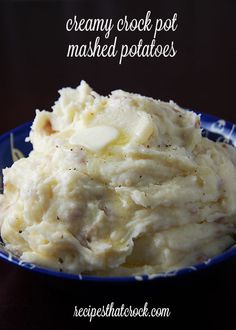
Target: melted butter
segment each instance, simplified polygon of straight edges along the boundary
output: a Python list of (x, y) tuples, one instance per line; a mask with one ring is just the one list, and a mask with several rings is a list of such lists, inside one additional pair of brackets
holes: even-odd
[(75, 145), (80, 145), (93, 152), (97, 152), (101, 150), (113, 141), (117, 139), (119, 135), (119, 131), (115, 128), (111, 126), (101, 125), (102, 126), (98, 126), (86, 128), (81, 128), (77, 134), (73, 135), (70, 139), (70, 144)]

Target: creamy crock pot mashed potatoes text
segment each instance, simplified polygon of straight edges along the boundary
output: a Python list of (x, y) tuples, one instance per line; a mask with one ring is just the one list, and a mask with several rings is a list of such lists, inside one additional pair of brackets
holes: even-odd
[(0, 196), (0, 213), (1, 235), (7, 249), (20, 256), (25, 261), (71, 273), (106, 275), (150, 274), (194, 264), (208, 259), (234, 244), (236, 204), (236, 153), (234, 148), (225, 144), (213, 142), (201, 136), (200, 117), (193, 112), (184, 110), (171, 101), (168, 103), (119, 90), (113, 91), (109, 97), (99, 96), (83, 81), (76, 89), (65, 88), (60, 91), (60, 97), (53, 107), (53, 112), (37, 111), (30, 134), (29, 139), (33, 145), (33, 149), (28, 158), (20, 159), (9, 168), (4, 169), (4, 194)]

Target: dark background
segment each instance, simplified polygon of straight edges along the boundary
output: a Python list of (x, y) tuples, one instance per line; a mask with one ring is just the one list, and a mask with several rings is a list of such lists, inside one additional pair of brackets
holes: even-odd
[[(83, 78), (98, 92), (107, 95), (111, 90), (119, 88), (168, 101), (172, 99), (184, 107), (211, 114), (236, 122), (235, 70), (236, 50), (235, 42), (236, 30), (235, 23), (236, 1), (232, 0), (139, 1), (105, 0), (82, 0), (74, 1), (0, 1), (0, 93), (1, 105), (0, 134), (34, 118), (34, 112), (36, 108), (49, 110), (58, 96), (57, 90), (64, 86), (76, 87)], [(81, 319), (72, 319), (74, 305), (82, 306), (97, 304), (97, 306), (114, 301), (118, 305), (123, 303), (141, 307), (146, 300), (153, 306), (170, 306), (173, 314), (169, 320), (155, 320), (158, 329), (166, 329), (168, 325), (186, 327), (191, 329), (198, 325), (203, 329), (236, 329), (236, 320), (234, 315), (235, 297), (236, 260), (230, 261), (208, 271), (178, 279), (170, 279), (147, 284), (126, 285), (90, 283), (78, 285), (44, 278), (0, 261), (0, 329), (38, 329), (54, 327), (66, 329), (69, 321), (73, 322), (70, 328), (85, 329), (90, 323), (83, 324)], [(66, 32), (65, 23), (67, 19), (74, 16), (87, 18), (100, 17), (117, 19), (126, 15), (137, 18), (144, 17), (147, 10), (151, 10), (153, 18), (163, 18), (172, 17), (175, 11), (178, 15), (178, 28), (176, 32), (160, 33), (156, 41), (165, 44), (173, 39), (178, 53), (174, 58), (136, 58), (124, 59), (122, 65), (118, 65), (118, 59), (104, 58), (66, 58), (67, 47), (69, 43), (83, 43), (94, 38), (99, 33), (83, 32)], [(152, 38), (146, 33), (123, 32), (118, 35), (120, 43), (136, 43), (141, 37), (148, 41)], [(111, 325), (116, 321), (118, 326), (130, 320), (102, 320)], [(149, 319), (131, 321), (132, 326), (138, 323), (149, 325)], [(102, 324), (101, 320), (92, 322), (91, 327), (97, 328)], [(114, 38), (114, 31), (110, 38)]]
[[(76, 87), (83, 78), (99, 93), (108, 94), (111, 90), (119, 88), (166, 100), (172, 99), (181, 105), (201, 112), (214, 114), (236, 122), (235, 113), (236, 104), (235, 91), (235, 78), (236, 74), (235, 63), (236, 58), (235, 35), (235, 16), (236, 4), (235, 0), (190, 0), (135, 1), (125, 0), (82, 0), (78, 1), (9, 1), (1, 2), (0, 14), (1, 44), (1, 86), (0, 90), (1, 104), (1, 110), (5, 120), (0, 120), (0, 133), (34, 118), (34, 112), (36, 108), (49, 110), (58, 96), (57, 92), (60, 88), (69, 86)], [(74, 16), (87, 18), (100, 17), (117, 19), (126, 15), (137, 18), (144, 17), (147, 10), (151, 10), (153, 18), (164, 17), (172, 17), (175, 11), (178, 15), (178, 29), (174, 32), (168, 32), (160, 33), (156, 42), (165, 43), (173, 39), (178, 53), (174, 58), (135, 58), (125, 59), (120, 66), (117, 58), (66, 58), (68, 43), (76, 43), (81, 44), (94, 38), (98, 34), (91, 32), (66, 32), (65, 25), (67, 19)], [(140, 38), (151, 39), (151, 34), (146, 33), (124, 32), (119, 34), (120, 43), (135, 43)]]

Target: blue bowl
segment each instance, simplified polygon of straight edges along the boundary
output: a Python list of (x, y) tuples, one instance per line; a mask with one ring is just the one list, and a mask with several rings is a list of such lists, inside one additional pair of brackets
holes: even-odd
[[(70, 274), (56, 271), (46, 268), (40, 267), (36, 265), (24, 262), (4, 249), (4, 246), (0, 236), (0, 258), (18, 266), (43, 274), (58, 277), (64, 279), (68, 279), (82, 281), (113, 282), (124, 282), (147, 281), (169, 277), (174, 277), (198, 271), (199, 270), (208, 268), (236, 255), (236, 244), (223, 253), (201, 263), (175, 270), (166, 272), (162, 272), (154, 275), (144, 275), (120, 277), (106, 277), (90, 276), (78, 274)], [(10, 131), (0, 136), (0, 194), (3, 190), (2, 177), (2, 169), (11, 166), (13, 162), (22, 157), (27, 156), (32, 149), (31, 143), (25, 142), (25, 138), (29, 135), (29, 131), (32, 123), (29, 122)], [(236, 147), (236, 125), (219, 118), (209, 115), (201, 114), (201, 120), (202, 134), (212, 140), (217, 141), (226, 142)]]

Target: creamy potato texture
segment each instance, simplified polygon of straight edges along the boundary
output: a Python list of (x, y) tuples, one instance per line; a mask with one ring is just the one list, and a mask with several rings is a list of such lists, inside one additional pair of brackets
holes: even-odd
[(226, 144), (213, 142), (201, 136), (200, 117), (193, 112), (184, 110), (171, 101), (168, 103), (119, 90), (113, 91), (109, 97), (99, 96), (84, 81), (75, 89), (65, 88), (60, 91), (60, 97), (53, 107), (53, 112), (37, 111), (30, 134), (29, 139), (33, 145), (33, 149), (28, 158), (20, 159), (4, 171), (4, 194), (0, 196), (0, 213), (1, 235), (8, 249), (18, 255), (25, 261), (71, 273), (106, 275), (151, 274), (201, 262), (219, 253), (234, 244), (236, 205), (236, 153), (234, 148)]

